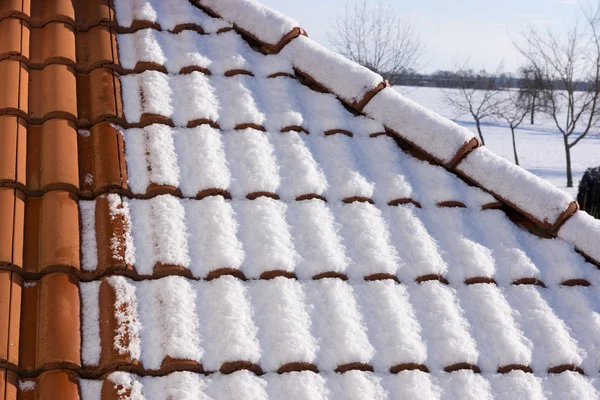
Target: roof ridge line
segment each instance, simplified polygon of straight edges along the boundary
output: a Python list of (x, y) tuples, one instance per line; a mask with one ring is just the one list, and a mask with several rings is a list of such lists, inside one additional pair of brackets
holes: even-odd
[[(576, 234), (579, 229), (589, 235), (600, 231), (600, 222), (579, 209), (578, 205), (571, 195), (524, 169), (495, 154), (482, 145), (471, 131), (407, 99), (390, 87), (380, 87), (384, 79), (378, 74), (312, 41), (304, 34), (291, 35), (292, 31), (304, 32), (294, 20), (253, 0), (188, 0), (194, 5), (213, 16), (219, 17), (232, 24), (237, 31), (255, 41), (264, 52), (287, 52), (295, 69), (311, 81), (324, 88), (345, 104), (358, 112), (382, 123), (385, 127), (453, 173), (486, 191), (523, 215), (552, 236), (557, 236), (571, 243), (580, 251), (593, 260), (600, 262), (600, 240), (586, 239), (585, 234)], [(560, 230), (575, 215), (581, 215), (568, 229)]]

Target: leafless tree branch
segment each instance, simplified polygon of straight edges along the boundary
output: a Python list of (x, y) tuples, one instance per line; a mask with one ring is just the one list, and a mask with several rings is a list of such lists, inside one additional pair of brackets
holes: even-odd
[(329, 40), (336, 50), (350, 59), (380, 74), (388, 79), (392, 85), (398, 82), (402, 75), (409, 71), (420, 68), (420, 63), (425, 54), (425, 49), (423, 41), (408, 22), (401, 19), (390, 6), (384, 6), (380, 0), (376, 2), (365, 0), (348, 0), (343, 14), (334, 20), (333, 29), (329, 36)]

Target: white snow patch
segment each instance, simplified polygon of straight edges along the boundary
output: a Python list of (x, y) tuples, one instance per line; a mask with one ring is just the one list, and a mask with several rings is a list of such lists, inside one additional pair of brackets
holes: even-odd
[(521, 286), (513, 286), (503, 289), (504, 296), (513, 309), (513, 314), (517, 322), (527, 338), (533, 343), (531, 367), (536, 374), (545, 373), (551, 367), (568, 364), (581, 365), (585, 352), (579, 347), (577, 342), (570, 335), (567, 326), (555, 313), (548, 302), (543, 297), (540, 289), (526, 285)]
[(237, 239), (238, 224), (230, 202), (219, 195), (198, 200), (183, 200), (186, 217), (186, 224), (190, 237), (189, 241), (190, 269), (194, 276), (203, 278), (211, 271), (222, 268), (240, 269), (245, 257), (241, 242)]
[(600, 262), (600, 220), (594, 218), (584, 211), (578, 211), (567, 220), (558, 232), (558, 237), (575, 245), (575, 247), (592, 258)]
[(280, 277), (267, 281), (257, 280), (248, 285), (248, 291), (252, 300), (254, 319), (258, 329), (258, 338), (262, 348), (260, 364), (265, 371), (275, 371), (285, 363), (300, 362), (314, 363), (318, 349), (315, 338), (311, 335), (310, 328), (311, 322), (305, 302), (305, 296), (301, 284), (296, 281)]
[(257, 338), (258, 331), (253, 319), (253, 312), (247, 290), (244, 284), (239, 280), (230, 276), (224, 276), (211, 281), (201, 281), (197, 283), (197, 300), (196, 310), (198, 314), (200, 335), (205, 344), (202, 363), (205, 369), (217, 371), (224, 362), (244, 361), (257, 363), (261, 355), (261, 348)]
[(98, 254), (96, 238), (96, 230), (95, 213), (96, 201), (82, 201), (79, 202), (81, 218), (81, 238), (82, 260), (82, 269), (85, 271), (95, 271), (98, 266)]
[(364, 399), (377, 400), (386, 400), (386, 394), (381, 384), (381, 377), (371, 373), (359, 371), (349, 371), (343, 374), (327, 374), (327, 387), (330, 392), (330, 399), (360, 400)]
[(196, 287), (191, 281), (177, 276), (170, 276), (156, 280), (137, 283), (136, 291), (139, 316), (141, 347), (141, 361), (146, 369), (159, 370), (163, 360), (169, 355), (172, 359), (189, 360), (201, 362), (202, 353), (196, 306)]
[(428, 359), (426, 364), (430, 370), (437, 371), (442, 370), (446, 367), (458, 363), (466, 362), (476, 365), (479, 358), (476, 344), (469, 331), (470, 326), (464, 316), (464, 312), (459, 306), (455, 290), (444, 285), (437, 281), (428, 281), (421, 283), (410, 283), (406, 284), (416, 314), (422, 327), (422, 336), (428, 347)]
[(336, 222), (329, 206), (323, 201), (316, 199), (288, 203), (288, 219), (294, 244), (300, 256), (296, 270), (297, 276), (302, 279), (309, 279), (320, 273), (327, 272), (333, 272), (344, 273), (349, 263), (340, 235), (340, 225)]
[(147, 200), (128, 200), (131, 211), (132, 231), (133, 241), (136, 248), (136, 266), (137, 273), (151, 275), (154, 267), (158, 262), (168, 265), (175, 265), (189, 268), (190, 260), (188, 253), (188, 234), (185, 223), (186, 219), (185, 211), (180, 199), (169, 195), (163, 195)]
[(22, 381), (24, 380), (19, 380), (18, 384), (20, 392), (26, 392), (35, 390), (36, 386), (36, 382), (32, 380)]
[(81, 314), (82, 332), (82, 344), (81, 355), (83, 364), (87, 366), (95, 366), (99, 365), (101, 350), (100, 327), (99, 293), (100, 281), (93, 281), (91, 282), (81, 282), (80, 286), (81, 306), (82, 310)]
[(282, 37), (298, 26), (298, 23), (292, 19), (287, 17), (279, 12), (271, 9), (254, 0), (199, 0), (200, 4), (209, 8), (226, 20), (249, 32), (262, 42), (274, 45), (278, 43)]
[(380, 75), (332, 51), (304, 36), (300, 36), (288, 44), (282, 52), (290, 57), (295, 67), (309, 75), (318, 82), (328, 88), (334, 93), (348, 103), (360, 102), (368, 92), (384, 81)]
[(522, 168), (495, 154), (484, 147), (473, 151), (459, 164), (458, 169), (472, 179), (487, 189), (514, 204), (520, 209), (530, 214), (539, 220), (553, 224), (566, 209), (573, 200), (572, 196), (557, 188), (549, 182), (539, 178)]
[(400, 263), (396, 250), (391, 244), (391, 240), (387, 225), (384, 220), (381, 211), (374, 205), (364, 202), (355, 202), (348, 204), (340, 203), (333, 207), (336, 218), (342, 225), (341, 235), (351, 261), (347, 270), (349, 278), (361, 280), (366, 276), (378, 273), (386, 273), (395, 275)]
[(283, 202), (264, 197), (260, 197), (254, 200), (233, 200), (233, 206), (239, 219), (240, 226), (239, 235), (242, 241), (246, 256), (242, 265), (243, 273), (249, 278), (258, 278), (263, 272), (277, 270), (293, 272), (299, 256), (295, 251), (290, 230), (285, 218), (287, 205)]
[(184, 24), (193, 24), (201, 26), (206, 33), (213, 33), (223, 28), (232, 26), (224, 20), (210, 17), (197, 7), (193, 6), (189, 0), (170, 0), (166, 3), (162, 0), (138, 0), (134, 1), (126, 0), (115, 0), (114, 4), (117, 21), (121, 27), (130, 27), (134, 21), (145, 21), (156, 22), (165, 30), (173, 30), (176, 26)]
[(330, 371), (334, 370), (340, 365), (355, 362), (370, 363), (376, 351), (369, 341), (364, 323), (361, 315), (351, 286), (342, 280), (333, 278), (328, 278), (315, 281), (307, 281), (304, 286), (309, 304), (312, 323), (312, 334), (317, 340), (319, 347), (316, 364), (319, 370)]
[(385, 88), (373, 97), (364, 110), (367, 115), (379, 121), (428, 153), (444, 162), (450, 162), (461, 147), (475, 136), (470, 131), (400, 95), (397, 91), (391, 88)]
[(247, 194), (255, 192), (267, 192), (276, 193), (280, 185), (279, 166), (274, 154), (273, 146), (269, 141), (269, 136), (263, 132), (253, 129), (243, 129), (245, 130), (225, 132), (222, 136), (232, 176), (231, 191), (232, 196), (236, 198), (245, 198)]
[(401, 282), (414, 280), (418, 277), (432, 274), (445, 276), (449, 267), (442, 258), (439, 246), (435, 239), (429, 234), (422, 221), (427, 212), (411, 204), (394, 207), (383, 207), (383, 213), (391, 234), (391, 241), (395, 246), (400, 258), (403, 262), (398, 271), (398, 276)]
[(421, 337), (421, 327), (404, 287), (390, 280), (383, 281), (364, 282), (353, 285), (357, 296), (357, 300), (366, 324), (369, 338), (376, 351), (372, 364), (376, 372), (388, 372), (390, 367), (404, 363), (410, 363), (425, 364), (427, 357), (427, 348)]

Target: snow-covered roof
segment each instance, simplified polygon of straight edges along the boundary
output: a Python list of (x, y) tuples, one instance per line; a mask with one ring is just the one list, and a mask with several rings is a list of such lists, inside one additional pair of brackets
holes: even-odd
[[(78, 120), (74, 147), (79, 155), (79, 186), (10, 181), (0, 192), (0, 209), (12, 222), (10, 239), (0, 236), (2, 263), (0, 301), (9, 310), (0, 309), (0, 387), (18, 382), (21, 396), (52, 396), (60, 387), (62, 398), (87, 400), (193, 398), (222, 399), (433, 399), (598, 398), (600, 365), (600, 270), (600, 222), (580, 211), (570, 196), (480, 146), (473, 133), (402, 97), (378, 75), (335, 54), (308, 38), (296, 22), (251, 0), (114, 0), (114, 19), (108, 19), (118, 50), (118, 86), (121, 90), (115, 115), (89, 123)], [(15, 321), (28, 328), (15, 341)], [(21, 359), (8, 348), (19, 342)], [(14, 244), (24, 229), (25, 245)]]

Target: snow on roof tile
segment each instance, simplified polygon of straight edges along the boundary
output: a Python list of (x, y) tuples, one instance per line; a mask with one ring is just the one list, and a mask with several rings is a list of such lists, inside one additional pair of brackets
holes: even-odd
[[(55, 398), (57, 384), (66, 399), (167, 398), (183, 395), (201, 398), (428, 398), (597, 398), (598, 287), (598, 225), (584, 212), (576, 212), (572, 199), (481, 148), (471, 133), (400, 97), (380, 77), (309, 41), (295, 23), (251, 0), (191, 1), (115, 0), (114, 9), (102, 0), (45, 4), (32, 0), (0, 4), (0, 23), (12, 39), (0, 47), (0, 79), (8, 89), (0, 99), (0, 201), (0, 385), (10, 400), (18, 395)], [(58, 45), (64, 56), (51, 66), (41, 50), (40, 38)], [(65, 82), (54, 102), (42, 102), (40, 94), (59, 80)], [(75, 41), (75, 54), (61, 42)], [(539, 234), (541, 238), (513, 223), (511, 219)]]

